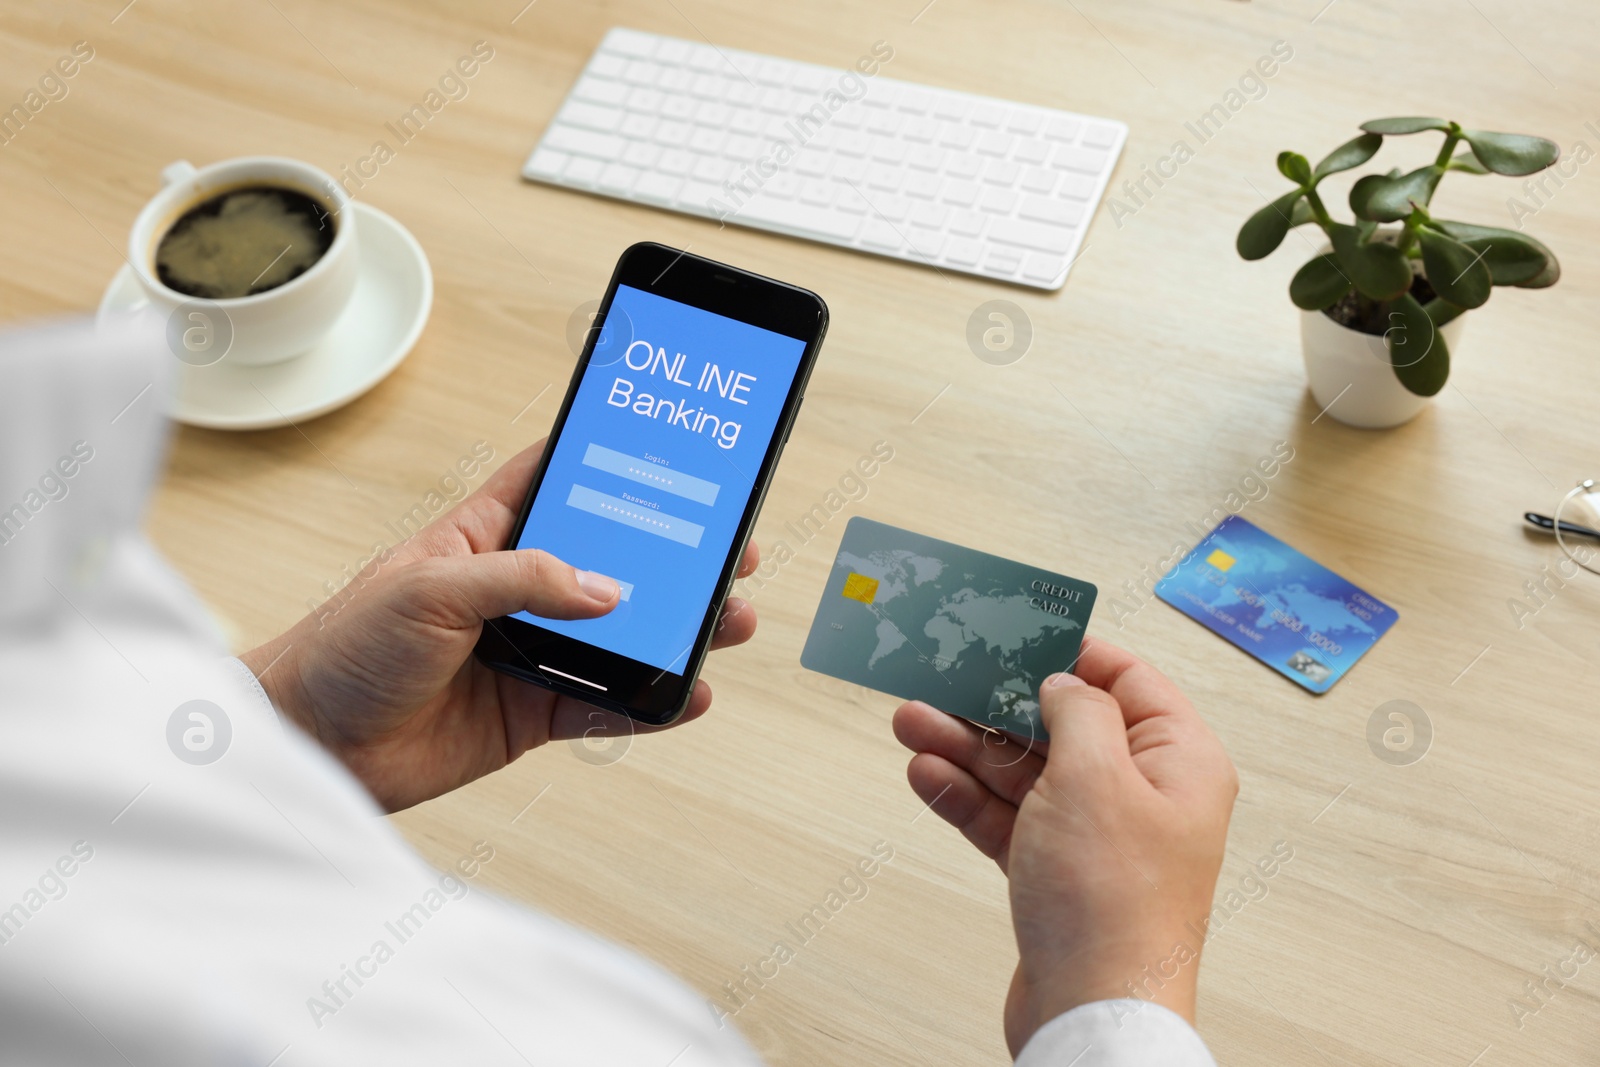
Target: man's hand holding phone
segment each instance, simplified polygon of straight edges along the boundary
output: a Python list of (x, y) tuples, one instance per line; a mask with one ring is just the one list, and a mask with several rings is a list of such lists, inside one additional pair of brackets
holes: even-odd
[[(472, 655), (484, 622), (521, 610), (556, 620), (604, 616), (619, 603), (618, 586), (607, 577), (580, 572), (542, 551), (503, 551), (546, 443), (542, 441), (512, 458), (473, 495), (400, 547), (337, 613), (308, 616), (292, 629), (242, 656), (280, 710), (342, 760), (387, 810), (396, 811), (450, 791), (511, 762), (533, 747), (594, 732), (598, 721), (605, 733), (651, 732), (652, 728), (490, 669)], [(713, 649), (744, 643), (755, 633), (755, 615), (747, 602), (729, 598), (711, 644)], [(709, 685), (698, 680), (682, 722), (704, 713), (712, 701)], [(737, 573), (742, 577), (755, 570), (758, 552), (752, 542)]]

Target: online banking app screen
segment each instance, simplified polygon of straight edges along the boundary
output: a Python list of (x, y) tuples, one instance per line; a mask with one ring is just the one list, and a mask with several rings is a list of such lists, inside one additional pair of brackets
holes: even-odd
[(519, 613), (517, 618), (673, 673), (684, 674), (692, 647), (804, 353), (805, 342), (620, 284), (517, 547), (544, 549), (576, 567), (606, 574), (621, 583), (622, 599), (609, 615), (592, 620), (557, 621)]

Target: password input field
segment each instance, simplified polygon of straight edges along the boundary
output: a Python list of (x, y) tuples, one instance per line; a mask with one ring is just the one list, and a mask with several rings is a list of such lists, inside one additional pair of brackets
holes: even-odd
[(706, 505), (714, 505), (720, 488), (719, 484), (674, 470), (669, 467), (617, 451), (595, 443), (589, 443), (582, 462), (586, 466), (620, 476), (665, 493), (670, 493)]
[(699, 546), (705, 527), (650, 508), (575, 483), (570, 490), (567, 504), (582, 511), (695, 548)]

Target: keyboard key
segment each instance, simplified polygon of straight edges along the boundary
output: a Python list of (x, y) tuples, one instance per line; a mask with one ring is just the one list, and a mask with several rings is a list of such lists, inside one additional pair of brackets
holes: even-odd
[(989, 183), (1008, 187), (1017, 183), (1021, 176), (1021, 167), (1017, 164), (1009, 161), (996, 159), (988, 162), (983, 171), (983, 180)]
[(989, 250), (988, 255), (983, 264), (985, 271), (996, 274), (1008, 276), (1015, 273), (1021, 263), (1022, 253), (1011, 249), (1000, 247), (994, 247)]
[(881, 219), (868, 219), (862, 229), (860, 239), (861, 243), (868, 247), (884, 251), (898, 251), (904, 244), (901, 234), (893, 225)]
[(970, 148), (976, 139), (977, 131), (969, 126), (953, 124), (946, 124), (941, 129), (939, 136), (938, 143), (944, 147), (964, 150)]
[(730, 129), (738, 133), (753, 135), (762, 133), (766, 125), (766, 120), (758, 111), (736, 111), (729, 124)]
[(691, 51), (691, 46), (689, 42), (676, 39), (667, 38), (660, 40), (654, 54), (654, 58), (663, 65), (679, 65), (687, 62)]
[(871, 165), (865, 160), (840, 157), (833, 165), (832, 174), (835, 179), (844, 183), (859, 184), (865, 181)]
[(867, 129), (874, 134), (887, 135), (896, 133), (903, 124), (903, 116), (893, 111), (883, 111), (871, 115), (867, 121)]
[(987, 216), (977, 212), (962, 210), (953, 212), (949, 225), (950, 231), (955, 234), (968, 237), (977, 237), (983, 232), (989, 220)]
[(902, 137), (908, 141), (920, 144), (927, 144), (932, 142), (938, 134), (940, 125), (936, 120), (925, 117), (917, 117), (906, 122), (901, 132)]
[(664, 104), (665, 96), (661, 91), (651, 88), (639, 87), (631, 91), (626, 100), (626, 106), (632, 113), (651, 114), (657, 113)]
[(874, 108), (892, 108), (898, 100), (899, 89), (894, 83), (876, 80), (868, 83), (869, 87), (867, 92), (861, 101), (863, 105)]
[(1042, 140), (1030, 138), (1019, 140), (1012, 154), (1012, 158), (1016, 161), (1027, 164), (1042, 164), (1048, 159), (1054, 150), (1054, 146), (1049, 142)]
[(563, 179), (586, 187), (593, 185), (598, 178), (604, 166), (600, 161), (594, 159), (581, 157), (572, 157), (562, 175)]
[(939, 175), (917, 172), (909, 172), (906, 178), (903, 191), (909, 196), (932, 200), (937, 196), (940, 187), (943, 183), (943, 179)]
[(1062, 175), (1061, 184), (1056, 191), (1056, 196), (1064, 196), (1086, 201), (1095, 195), (1096, 183), (1094, 178), (1079, 174), (1066, 173)]
[(525, 172), (544, 178), (552, 178), (562, 173), (568, 162), (572, 158), (569, 154), (546, 147), (539, 147), (530, 158), (525, 167)]
[(689, 153), (680, 149), (668, 149), (662, 156), (657, 165), (657, 169), (664, 173), (678, 175), (685, 175), (691, 170), (695, 163), (695, 157)]
[(701, 157), (696, 163), (691, 172), (692, 177), (702, 180), (720, 184), (728, 180), (734, 172), (735, 166), (731, 161), (722, 158), (712, 157)]
[(984, 247), (979, 242), (968, 238), (954, 237), (949, 240), (944, 252), (945, 259), (953, 265), (965, 267), (975, 267), (979, 261)]
[(670, 203), (684, 184), (682, 179), (675, 176), (646, 171), (633, 188), (634, 194), (643, 199), (656, 203)]
[(834, 205), (835, 209), (846, 213), (858, 215), (869, 213), (871, 209), (870, 204), (856, 189), (846, 185), (844, 188), (840, 189)]
[(688, 70), (680, 67), (666, 69), (658, 80), (658, 87), (664, 91), (680, 93), (686, 91), (693, 82), (694, 74)]
[(1057, 200), (1041, 196), (1026, 196), (1018, 212), (1019, 217), (1059, 225), (1068, 225), (1075, 226), (1083, 219), (1083, 205), (1074, 201)]
[(892, 192), (900, 189), (904, 181), (904, 173), (900, 168), (886, 164), (875, 164), (870, 167), (867, 177), (868, 188), (883, 190)]
[(661, 68), (655, 64), (644, 60), (637, 60), (628, 64), (621, 79), (637, 86), (651, 86), (655, 84), (661, 72)]
[(571, 94), (574, 98), (603, 104), (618, 105), (625, 101), (630, 91), (630, 87), (620, 82), (589, 76), (585, 76), (578, 81)]
[(1068, 146), (1059, 148), (1051, 164), (1057, 168), (1097, 175), (1107, 168), (1108, 153), (1102, 150)]
[(610, 30), (602, 43), (602, 47), (608, 51), (636, 57), (648, 57), (654, 54), (656, 43), (660, 39), (653, 35), (620, 27)]
[(967, 179), (976, 178), (984, 167), (984, 160), (976, 155), (952, 154), (946, 158), (945, 173), (954, 178)]
[(946, 183), (941, 192), (941, 200), (959, 207), (971, 207), (976, 201), (981, 188), (974, 182), (962, 180), (954, 180)]
[(586, 68), (586, 72), (603, 77), (616, 79), (620, 78), (628, 65), (628, 61), (621, 56), (604, 53), (597, 53)]
[(660, 157), (662, 151), (660, 146), (650, 142), (630, 142), (622, 154), (622, 161), (629, 164), (643, 168), (653, 167)]
[(613, 193), (625, 193), (631, 189), (642, 173), (638, 168), (619, 163), (612, 163), (601, 172), (597, 182), (601, 189)]
[(904, 160), (907, 154), (908, 147), (903, 141), (886, 139), (879, 139), (874, 143), (871, 154), (873, 159), (885, 162), (898, 163)]
[(813, 148), (808, 148), (802, 150), (794, 159), (792, 165), (797, 173), (810, 177), (819, 177), (828, 173), (829, 167), (833, 157), (826, 152)]
[(691, 98), (678, 95), (668, 95), (664, 101), (660, 112), (664, 117), (675, 120), (691, 120), (697, 108), (696, 102)]
[(940, 119), (950, 121), (958, 121), (965, 118), (970, 106), (968, 100), (956, 94), (938, 93), (933, 106), (933, 114)]
[(943, 228), (949, 213), (949, 208), (945, 206), (931, 203), (921, 203), (914, 206), (911, 211), (910, 220), (914, 225), (929, 228)]
[(1117, 137), (1117, 130), (1113, 127), (1104, 124), (1090, 123), (1084, 131), (1082, 142), (1085, 146), (1096, 148), (1109, 148), (1115, 144)]
[(1006, 129), (1017, 134), (1033, 135), (1039, 131), (1043, 123), (1043, 118), (1039, 113), (1027, 110), (1017, 110), (1012, 113), (1006, 125)]
[(759, 194), (744, 205), (731, 217), (738, 221), (764, 223), (802, 232), (809, 236), (814, 235), (842, 241), (852, 240), (863, 221), (857, 216), (843, 216), (832, 210), (795, 201), (777, 199)]
[(937, 258), (945, 242), (945, 235), (937, 230), (914, 227), (906, 233), (909, 254), (923, 260), (931, 260)]
[(654, 139), (658, 142), (669, 146), (680, 147), (685, 143), (693, 131), (693, 126), (687, 123), (678, 121), (665, 121), (660, 123), (655, 132)]
[(713, 129), (702, 126), (696, 126), (689, 140), (689, 148), (693, 151), (700, 153), (709, 154), (719, 153), (727, 139), (727, 134), (719, 129)]
[(716, 49), (708, 45), (692, 45), (688, 59), (688, 67), (701, 72), (718, 71), (724, 69), (726, 64), (722, 54)]
[(763, 141), (755, 137), (735, 134), (728, 137), (723, 149), (723, 155), (728, 158), (746, 162), (755, 160), (763, 154)]
[(1066, 266), (1064, 257), (1035, 253), (1028, 256), (1023, 268), (1023, 276), (1031, 280), (1042, 283), (1053, 282)]
[(813, 179), (803, 182), (799, 198), (802, 203), (818, 206), (825, 206), (832, 203), (835, 195), (835, 186), (829, 182)]
[(773, 59), (765, 59), (752, 73), (752, 78), (760, 84), (776, 87), (782, 87), (788, 84), (792, 65), (784, 61)]
[(772, 176), (763, 187), (763, 191), (779, 198), (790, 199), (798, 194), (801, 180), (791, 173), (780, 171)]
[(908, 151), (907, 161), (912, 167), (924, 170), (937, 172), (942, 168), (946, 154), (944, 150), (928, 145), (912, 145)]
[(1058, 117), (1051, 119), (1045, 124), (1044, 133), (1047, 138), (1060, 142), (1069, 143), (1076, 141), (1081, 125), (1078, 120)]
[(553, 125), (547, 132), (542, 143), (546, 146), (579, 155), (610, 161), (619, 158), (626, 144), (623, 138), (614, 135), (585, 130), (563, 125)]
[(1011, 213), (1019, 199), (1019, 194), (1010, 189), (989, 187), (984, 189), (980, 201), (980, 209), (993, 214), (1006, 215)]
[(620, 126), (625, 112), (616, 108), (576, 101), (568, 101), (558, 114), (557, 121), (569, 125), (606, 132), (616, 131)]
[(691, 180), (684, 183), (674, 202), (676, 205), (701, 214), (717, 215), (731, 213), (733, 206), (724, 190), (718, 186), (703, 182)]
[(982, 133), (978, 140), (977, 149), (981, 154), (1005, 157), (1009, 152), (1016, 139), (1012, 135), (996, 131)]
[(908, 217), (911, 207), (910, 201), (903, 197), (894, 195), (877, 197), (873, 202), (874, 212), (883, 218), (896, 223), (904, 222)]
[(1028, 167), (1023, 174), (1020, 184), (1021, 189), (1038, 194), (1048, 194), (1053, 191), (1058, 180), (1061, 176), (1059, 172), (1044, 167)]
[(1073, 227), (1053, 226), (1037, 222), (1006, 218), (998, 218), (991, 223), (988, 233), (988, 240), (1017, 245), (1036, 250), (1064, 255), (1071, 248), (1077, 232)]
[(851, 132), (843, 134), (838, 138), (837, 149), (840, 153), (850, 156), (864, 156), (871, 150), (872, 140), (867, 134)]
[(726, 105), (715, 101), (705, 101), (697, 108), (694, 117), (696, 123), (706, 126), (721, 127), (727, 126), (732, 117), (732, 109)]
[(988, 103), (980, 103), (972, 108), (967, 120), (972, 125), (992, 129), (998, 129), (1005, 117), (1005, 109), (999, 105)]

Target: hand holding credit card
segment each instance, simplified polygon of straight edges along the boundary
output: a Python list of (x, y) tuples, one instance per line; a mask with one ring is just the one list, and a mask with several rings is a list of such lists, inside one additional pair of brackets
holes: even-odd
[(1045, 738), (1036, 695), (1043, 678), (1074, 665), (1097, 593), (1093, 584), (855, 516), (849, 522), (800, 660), (809, 669), (906, 699), (923, 701), (951, 714), (1027, 738)]

